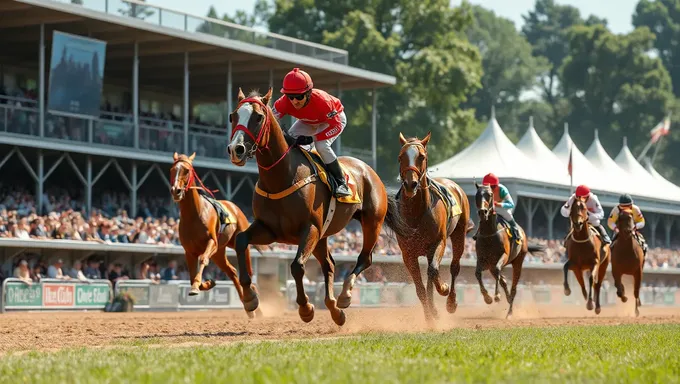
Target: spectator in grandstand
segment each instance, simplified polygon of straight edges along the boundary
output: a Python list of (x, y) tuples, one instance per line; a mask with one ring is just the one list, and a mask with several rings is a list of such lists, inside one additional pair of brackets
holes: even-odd
[(4, 238), (9, 237), (8, 229), (5, 223), (4, 218), (3, 216), (0, 216), (0, 238)]
[(17, 266), (14, 271), (14, 277), (29, 285), (31, 285), (33, 281), (31, 278), (28, 266), (28, 262), (26, 260), (22, 259)]
[(177, 274), (177, 262), (174, 260), (170, 260), (168, 264), (168, 266), (165, 270), (163, 276), (163, 280), (167, 281), (178, 280), (179, 280), (179, 278)]
[(49, 266), (47, 273), (47, 277), (54, 279), (69, 280), (70, 276), (63, 274), (62, 268), (63, 264), (63, 260), (59, 257), (54, 264)]
[(31, 271), (30, 275), (33, 282), (40, 282), (41, 279), (45, 277), (45, 276), (40, 265), (35, 265)]
[(118, 263), (116, 263), (113, 267), (113, 269), (109, 272), (108, 277), (108, 278), (114, 286), (116, 282), (123, 280), (128, 280), (129, 278), (129, 273), (125, 270), (123, 268), (122, 264)]
[(29, 235), (31, 238), (42, 239), (46, 239), (47, 237), (45, 230), (44, 220), (40, 217), (36, 217), (31, 221)]
[(99, 266), (100, 262), (95, 259), (91, 259), (87, 261), (87, 266), (85, 269), (84, 273), (86, 278), (95, 280), (97, 279), (101, 279), (102, 277), (101, 270), (100, 272)]
[(82, 267), (82, 263), (80, 260), (76, 260), (68, 274), (70, 278), (75, 279), (86, 282), (88, 280), (83, 272)]
[(26, 217), (22, 217), (18, 222), (15, 229), (14, 233), (17, 238), (25, 240), (31, 239), (30, 238), (28, 231), (27, 219)]

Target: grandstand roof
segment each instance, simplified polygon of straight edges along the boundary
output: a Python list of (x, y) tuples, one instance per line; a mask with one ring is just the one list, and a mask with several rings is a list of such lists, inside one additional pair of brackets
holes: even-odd
[(654, 192), (658, 197), (676, 200), (680, 198), (680, 188), (664, 178), (652, 167), (651, 163), (647, 162), (647, 169), (638, 162), (628, 148), (626, 139), (624, 136), (623, 147), (615, 159), (618, 165), (626, 171), (628, 175), (634, 179), (634, 183), (646, 186), (650, 192)]
[(591, 164), (598, 169), (607, 182), (607, 190), (613, 192), (622, 193), (626, 192), (640, 195), (647, 196), (646, 190), (643, 186), (631, 185), (625, 171), (619, 167), (615, 161), (610, 157), (602, 145), (599, 136), (597, 128), (594, 132), (594, 139), (587, 151), (584, 154)]
[(606, 182), (606, 178), (584, 155), (578, 148), (570, 137), (568, 129), (568, 125), (565, 124), (564, 133), (557, 145), (553, 148), (553, 152), (560, 161), (566, 170), (569, 162), (570, 151), (573, 151), (572, 155), (573, 185), (585, 184), (596, 190), (607, 190), (608, 186)]
[[(197, 16), (144, 3), (144, 10), (152, 15), (142, 19), (121, 14), (120, 10), (136, 0), (120, 0), (116, 2), (85, 1), (82, 5), (71, 4), (70, 0), (0, 0), (3, 21), (0, 25), (0, 47), (3, 52), (12, 52), (11, 65), (27, 68), (38, 68), (37, 48), (41, 24), (45, 24), (45, 38), (50, 42), (53, 29), (107, 41), (105, 78), (108, 85), (115, 79), (122, 86), (129, 86), (132, 75), (133, 45), (138, 41), (140, 60), (140, 87), (181, 91), (184, 54), (188, 51), (190, 68), (201, 68), (191, 72), (190, 86), (193, 98), (225, 98), (228, 62), (232, 61), (232, 74), (234, 89), (238, 87), (266, 89), (272, 76), (276, 85), (293, 66), (299, 66), (310, 73), (317, 87), (334, 90), (340, 82), (343, 89), (371, 88), (396, 84), (396, 77), (348, 66), (347, 52), (339, 49), (262, 31), (218, 20)], [(49, 42), (46, 57), (49, 63)]]
[(517, 144), (517, 148), (531, 161), (534, 167), (539, 167), (546, 172), (553, 173), (560, 177), (563, 184), (569, 184), (569, 177), (567, 168), (560, 160), (545, 144), (538, 135), (533, 124), (533, 117), (530, 118), (529, 128)]
[(564, 178), (557, 177), (554, 169), (550, 171), (547, 167), (539, 166), (526, 157), (510, 140), (504, 133), (496, 120), (494, 111), (492, 110), (491, 118), (481, 136), (464, 150), (453, 157), (440, 163), (430, 167), (431, 174), (436, 177), (445, 177), (455, 179), (468, 179), (479, 178), (491, 171), (501, 178), (512, 178), (530, 180), (546, 183), (560, 184), (564, 182)]

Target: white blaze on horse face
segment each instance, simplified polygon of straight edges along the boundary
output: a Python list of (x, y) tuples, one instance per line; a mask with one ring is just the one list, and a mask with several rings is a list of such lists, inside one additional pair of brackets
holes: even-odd
[[(242, 126), (248, 129), (248, 123), (253, 112), (253, 107), (250, 103), (245, 103), (238, 109), (237, 113), (238, 117), (237, 126)], [(244, 134), (245, 134), (242, 130), (238, 130), (234, 135), (231, 143), (243, 143), (245, 138), (244, 139)]]
[(419, 153), (418, 149), (414, 146), (409, 146), (406, 151), (406, 154), (409, 161), (409, 166), (412, 167), (416, 167), (416, 159), (419, 154)]

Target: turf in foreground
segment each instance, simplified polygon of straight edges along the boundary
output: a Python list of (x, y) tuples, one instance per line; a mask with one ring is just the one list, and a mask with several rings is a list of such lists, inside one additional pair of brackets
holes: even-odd
[(244, 383), (398, 383), (500, 382), (537, 383), (549, 382), (636, 383), (645, 382), (680, 383), (680, 325), (625, 325), (618, 326), (563, 327), (555, 328), (518, 328), (498, 330), (456, 330), (443, 333), (411, 334), (374, 334), (342, 339), (280, 342), (238, 343), (229, 345), (174, 348), (145, 345), (104, 350), (73, 349), (52, 353), (32, 353), (6, 357), (0, 360), (0, 382), (29, 382), (34, 383), (77, 382)]

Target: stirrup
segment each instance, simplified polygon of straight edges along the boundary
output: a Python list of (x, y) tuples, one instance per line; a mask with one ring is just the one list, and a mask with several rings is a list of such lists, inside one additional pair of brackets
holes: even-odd
[(335, 194), (337, 198), (346, 197), (352, 196), (352, 193), (346, 183), (342, 183), (344, 184), (339, 184), (336, 189)]

